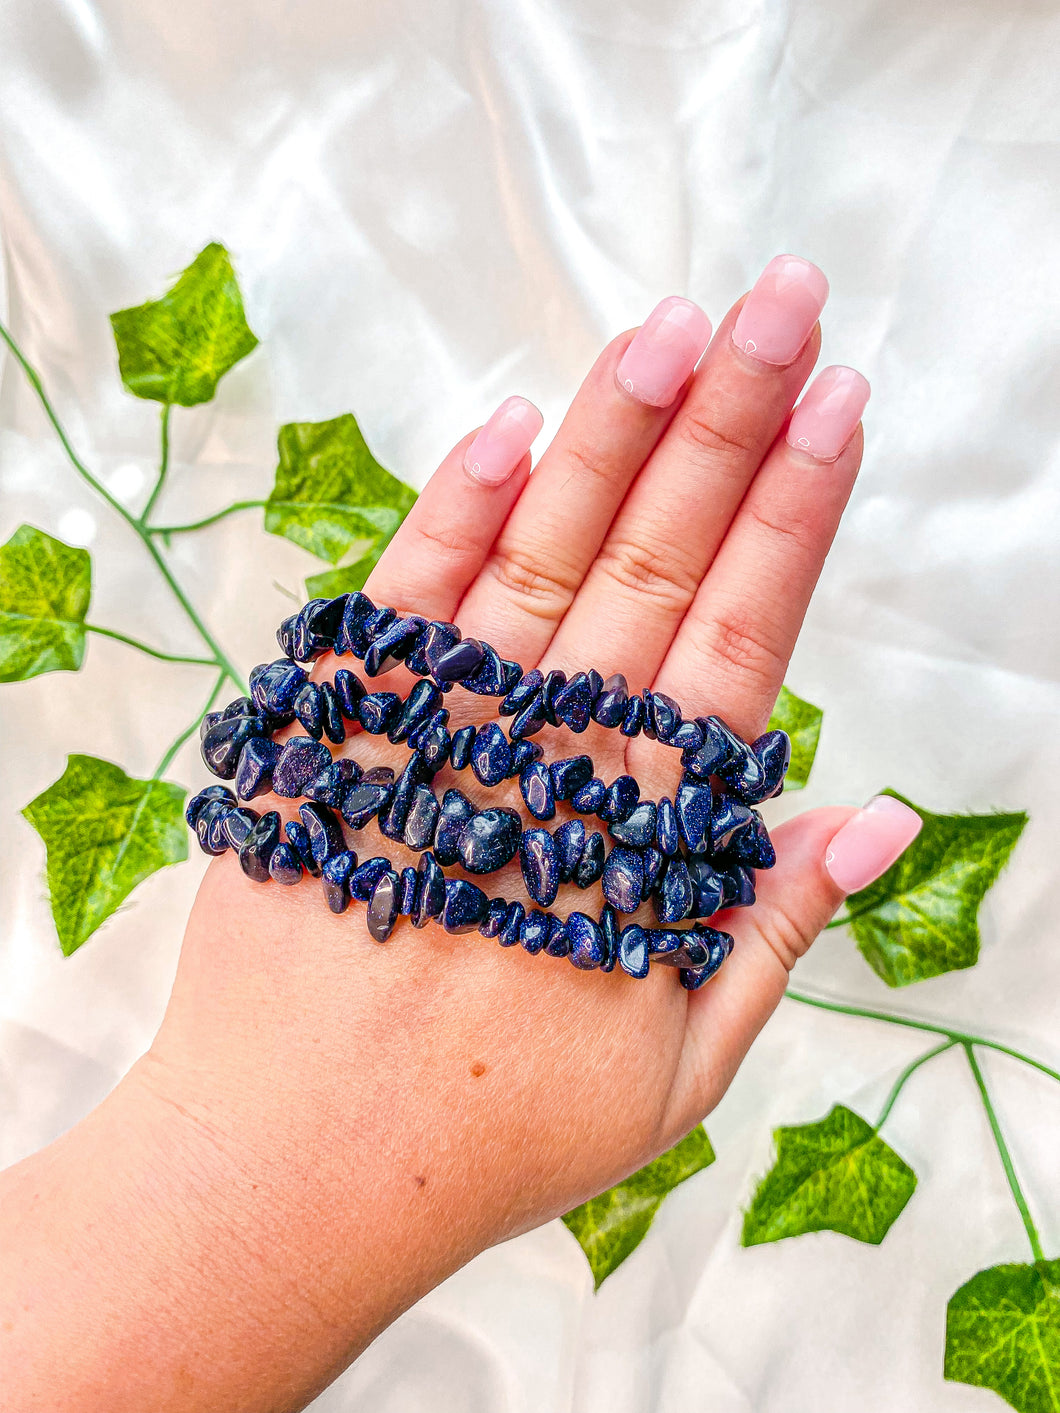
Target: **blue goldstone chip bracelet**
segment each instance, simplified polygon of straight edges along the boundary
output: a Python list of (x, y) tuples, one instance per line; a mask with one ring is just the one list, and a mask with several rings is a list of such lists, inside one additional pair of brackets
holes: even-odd
[[(693, 991), (714, 975), (732, 948), (733, 938), (705, 923), (722, 909), (753, 905), (756, 870), (774, 866), (776, 854), (757, 805), (781, 792), (790, 759), (790, 738), (775, 729), (747, 744), (718, 716), (686, 718), (675, 700), (654, 690), (633, 693), (624, 674), (524, 670), (481, 640), (463, 637), (456, 625), (398, 613), (357, 592), (311, 601), (282, 624), (276, 635), (284, 657), (253, 669), (249, 695), (204, 718), (200, 730), (201, 754), (211, 773), (232, 785), (210, 785), (188, 802), (186, 818), (204, 852), (218, 856), (231, 848), (249, 879), (292, 886), (308, 874), (320, 878), (326, 904), (338, 915), (354, 900), (367, 904), (367, 931), (385, 943), (402, 916), (419, 929), (434, 920), (453, 935), (474, 931), (505, 946), (567, 959), (577, 968), (646, 977), (652, 963), (678, 968), (682, 986)], [(603, 781), (587, 753), (547, 762), (536, 736), (550, 726), (582, 733), (592, 724), (651, 739), (679, 752), (682, 773), (672, 798), (644, 799), (633, 775)], [(328, 652), (359, 659), (373, 680), (401, 664), (419, 679), (407, 694), (369, 689), (349, 667), (338, 667), (333, 683), (313, 682), (303, 666)], [(509, 807), (480, 807), (459, 788), (437, 789), (434, 779), (446, 767), (469, 774), (486, 790), (516, 778), (531, 824)], [(402, 770), (363, 766), (330, 750), (357, 729), (405, 746), (410, 754)], [(343, 830), (359, 833), (374, 819), (381, 833), (419, 855), (418, 864), (398, 869), (383, 854), (359, 861)], [(444, 870), (457, 865), (474, 878), (492, 874), (517, 859), (531, 905), (490, 896), (469, 878), (446, 877)], [(452, 730), (444, 698), (455, 686), (497, 701), (496, 720)], [(605, 901), (598, 918), (578, 909), (564, 919), (549, 911), (565, 883), (585, 890), (599, 882)], [(269, 792), (302, 802), (296, 819), (283, 824), (276, 810), (258, 814), (247, 802)], [(658, 926), (619, 924), (650, 901)], [(275, 733), (294, 722), (303, 731), (277, 743)], [(551, 828), (561, 802), (576, 814)], [(604, 828), (594, 830), (584, 821), (592, 815)]]

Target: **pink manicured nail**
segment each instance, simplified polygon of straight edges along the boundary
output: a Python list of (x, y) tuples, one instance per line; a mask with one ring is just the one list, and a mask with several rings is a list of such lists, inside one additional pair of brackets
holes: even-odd
[(791, 416), (786, 436), (789, 445), (822, 461), (834, 461), (848, 444), (859, 422), (870, 395), (870, 385), (860, 373), (848, 367), (833, 366), (825, 369), (818, 375)]
[(825, 859), (826, 867), (834, 882), (847, 894), (862, 890), (886, 872), (918, 835), (923, 824), (916, 812), (892, 796), (881, 795), (876, 797), (838, 831), (829, 844)]
[(812, 263), (796, 256), (784, 254), (776, 257), (768, 264), (744, 302), (732, 332), (733, 343), (744, 352), (759, 361), (780, 367), (791, 363), (805, 344), (826, 302), (829, 286), (824, 274)]
[(709, 319), (693, 301), (672, 295), (659, 303), (638, 331), (622, 358), (616, 372), (617, 381), (625, 391), (641, 402), (652, 406), (665, 407), (672, 403), (691, 374), (710, 340), (712, 329)]
[(499, 406), (479, 432), (465, 452), (464, 468), (472, 478), (486, 485), (500, 486), (513, 474), (542, 428), (543, 416), (531, 402), (521, 397), (511, 396)]

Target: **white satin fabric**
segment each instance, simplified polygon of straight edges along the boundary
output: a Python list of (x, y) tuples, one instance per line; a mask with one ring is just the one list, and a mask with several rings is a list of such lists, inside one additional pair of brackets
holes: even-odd
[[(600, 345), (671, 291), (696, 297), (716, 321), (772, 254), (790, 250), (817, 260), (832, 280), (821, 361), (856, 364), (873, 382), (864, 470), (790, 670), (789, 684), (827, 710), (813, 787), (781, 806), (861, 800), (890, 783), (935, 810), (1029, 809), (1033, 817), (1012, 865), (983, 907), (983, 958), (978, 968), (889, 994), (840, 932), (827, 933), (798, 972), (804, 987), (980, 1028), (1059, 1065), (1058, 717), (1060, 713), (1057, 225), (1060, 127), (1055, 85), (1060, 20), (1048, 0), (756, 0), (504, 0), (294, 5), (277, 0), (10, 0), (0, 11), (0, 217), (7, 314), (42, 371), (78, 446), (118, 495), (141, 495), (157, 452), (157, 410), (121, 392), (106, 313), (154, 295), (211, 238), (233, 250), (261, 349), (228, 376), (214, 404), (174, 415), (174, 464), (161, 513), (182, 520), (268, 491), (277, 424), (355, 410), (379, 459), (419, 485), (450, 444), (512, 391), (536, 400), (552, 428)], [(484, 1255), (409, 1312), (313, 1406), (323, 1413), (807, 1413), (997, 1409), (994, 1395), (941, 1381), (945, 1300), (983, 1265), (1027, 1258), (1026, 1242), (959, 1051), (916, 1075), (885, 1131), (921, 1176), (918, 1192), (879, 1250), (828, 1233), (742, 1251), (740, 1208), (770, 1160), (772, 1127), (822, 1116), (839, 1099), (873, 1117), (900, 1067), (927, 1044), (914, 1033), (783, 1005), (709, 1123), (719, 1162), (668, 1198), (648, 1239), (595, 1297), (583, 1255), (558, 1222)], [(41, 884), (43, 847), (18, 810), (61, 773), (67, 751), (88, 750), (146, 774), (206, 693), (201, 672), (152, 662), (96, 638), (83, 671), (1, 689), (0, 1157), (10, 1161), (51, 1139), (97, 1103), (149, 1041), (165, 1002), (201, 860), (153, 876), (72, 960), (60, 957)], [(0, 537), (26, 519), (94, 552), (93, 619), (181, 651), (198, 647), (133, 540), (73, 477), (10, 359), (0, 389)], [(314, 563), (245, 514), (173, 546), (173, 566), (244, 664), (269, 655), (273, 627)], [(984, 1062), (1049, 1254), (1060, 1254), (1060, 1094), (1046, 1079), (988, 1055)], [(192, 786), (204, 777), (192, 745), (169, 773)]]

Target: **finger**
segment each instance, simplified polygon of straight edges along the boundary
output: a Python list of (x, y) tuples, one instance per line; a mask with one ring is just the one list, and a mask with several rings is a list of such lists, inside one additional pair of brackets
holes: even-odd
[(827, 282), (815, 265), (788, 255), (772, 262), (746, 299), (729, 312), (703, 360), (678, 413), (630, 491), (587, 578), (550, 649), (549, 665), (586, 665), (586, 652), (604, 675), (620, 668), (636, 686), (651, 683), (754, 475), (786, 419), (815, 362), (820, 345), (816, 320), (827, 294)]
[(523, 397), (508, 397), (478, 432), (467, 435), (456, 445), (430, 479), (365, 584), (366, 592), (378, 603), (407, 609), (429, 618), (450, 621), (467, 588), (479, 572), (496, 537), (527, 482), (530, 470), (529, 448), (544, 422), (538, 409)]
[(505, 656), (516, 657), (529, 666), (537, 663), (578, 589), (631, 482), (671, 420), (691, 374), (710, 337), (710, 320), (693, 302), (672, 296), (659, 304), (639, 331), (621, 335), (604, 350), (577, 394), (552, 444), (546, 451), (459, 611), (462, 630), (483, 635)]
[(827, 368), (815, 380), (794, 413), (785, 438), (778, 441), (757, 474), (675, 638), (653, 686), (676, 699), (720, 715), (738, 731), (752, 737), (761, 731), (772, 709), (815, 586), (851, 492), (860, 465), (863, 443), (859, 420), (870, 393), (867, 381), (852, 369)]
[(915, 812), (891, 797), (881, 795), (861, 811), (837, 806), (816, 810), (791, 819), (774, 832), (777, 866), (758, 875), (758, 900), (751, 910), (719, 914), (715, 924), (734, 935), (735, 949), (715, 979), (689, 997), (685, 1041), (668, 1119), (683, 1134), (720, 1099), (754, 1040), (782, 998), (792, 969), (848, 894), (863, 888), (887, 870), (916, 837), (922, 822)]

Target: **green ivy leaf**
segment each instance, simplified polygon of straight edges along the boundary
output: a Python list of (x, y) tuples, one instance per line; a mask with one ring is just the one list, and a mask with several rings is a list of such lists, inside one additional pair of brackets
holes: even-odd
[(832, 1230), (870, 1244), (879, 1244), (914, 1192), (917, 1180), (915, 1173), (860, 1115), (839, 1104), (822, 1121), (776, 1129), (776, 1162), (758, 1186), (744, 1219), (742, 1243), (745, 1247), (820, 1230)]
[(1060, 1260), (1036, 1264), (1005, 1264), (981, 1271), (957, 1291), (948, 1302), (944, 1373), (946, 1379), (992, 1389), (1022, 1413), (1058, 1413), (1060, 1409)]
[(915, 809), (925, 823), (917, 839), (880, 879), (846, 900), (853, 935), (864, 957), (888, 986), (897, 987), (976, 964), (979, 952), (978, 909), (986, 892), (997, 879), (1028, 820), (1027, 813), (976, 815), (938, 815), (917, 806), (892, 790), (885, 791)]
[(85, 620), (91, 596), (91, 558), (86, 550), (70, 546), (29, 525), (23, 523), (0, 549), (0, 682), (24, 680), (49, 671), (79, 669), (83, 659), (86, 637)]
[(323, 422), (286, 424), (280, 428), (278, 439), (279, 460), (274, 485), (266, 504), (265, 529), (297, 544), (334, 565), (360, 542), (388, 542), (417, 497), (414, 491), (383, 468), (373, 457), (352, 413)]
[(593, 1273), (596, 1289), (632, 1252), (644, 1238), (663, 1199), (677, 1185), (713, 1163), (715, 1155), (705, 1130), (699, 1125), (675, 1146), (617, 1185), (566, 1214), (562, 1219), (582, 1247)]
[(380, 538), (355, 562), (345, 566), (324, 571), (306, 578), (305, 582), (307, 598), (333, 598), (345, 593), (361, 590), (390, 540)]
[(807, 783), (817, 750), (823, 716), (821, 709), (797, 696), (785, 686), (781, 686), (773, 712), (767, 726), (768, 730), (782, 729), (790, 736), (792, 744), (791, 760), (785, 780), (785, 790), (802, 789)]
[(259, 344), (247, 324), (240, 289), (226, 248), (213, 242), (196, 257), (161, 299), (116, 312), (110, 316), (117, 347), (122, 381), (128, 391), (141, 398), (189, 406), (212, 400), (220, 378)]
[(131, 779), (118, 765), (86, 755), (70, 755), (64, 775), (27, 805), (22, 814), (43, 838), (47, 851), (47, 878), (53, 916), (63, 954), (70, 956), (115, 910), (136, 885), (163, 866), (183, 861), (187, 856), (187, 832), (182, 815), (184, 788), (166, 781)]

